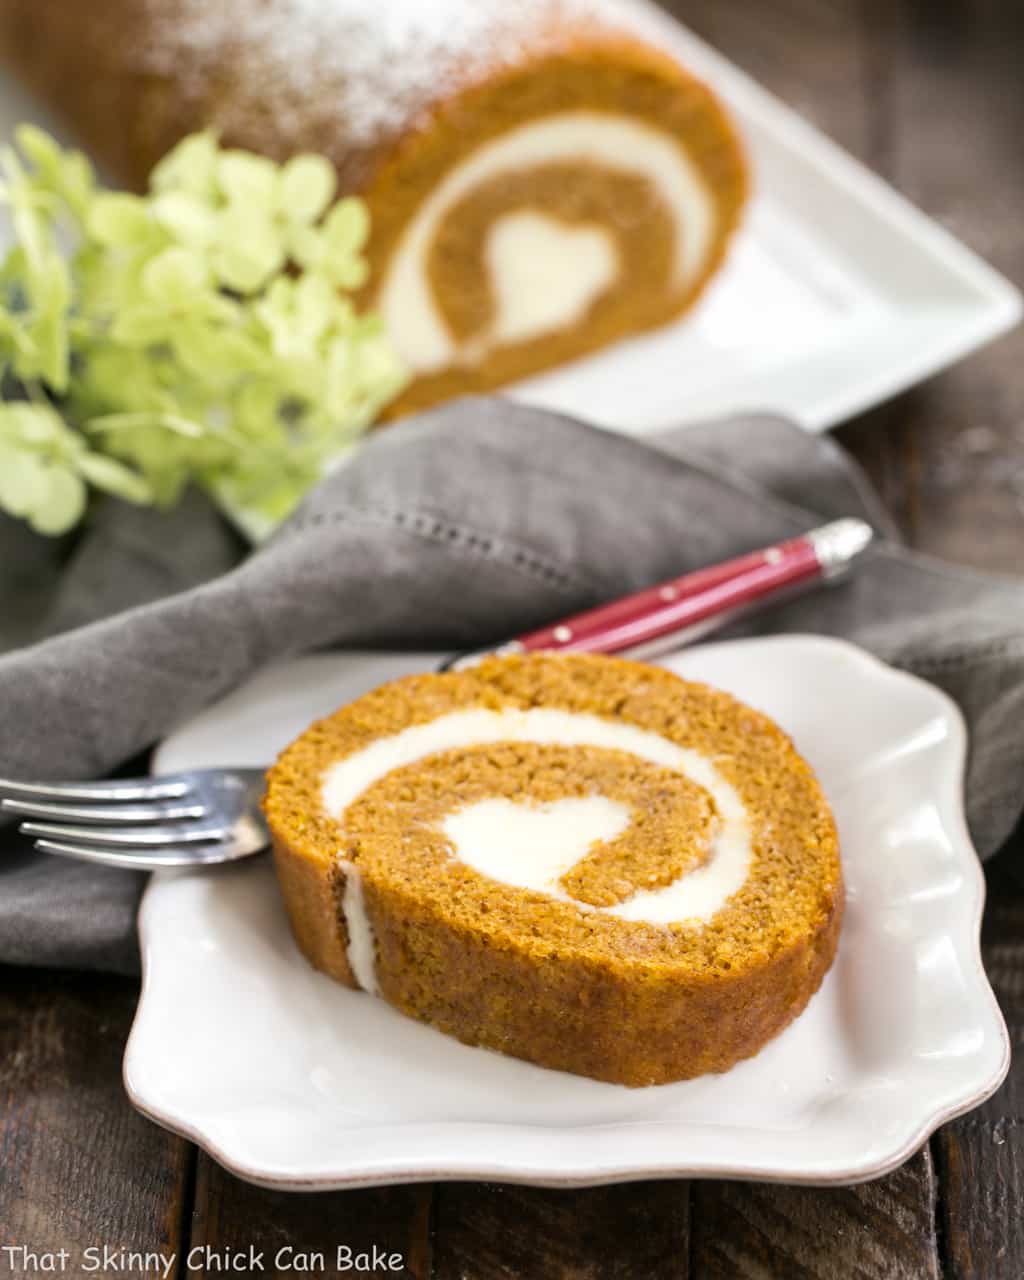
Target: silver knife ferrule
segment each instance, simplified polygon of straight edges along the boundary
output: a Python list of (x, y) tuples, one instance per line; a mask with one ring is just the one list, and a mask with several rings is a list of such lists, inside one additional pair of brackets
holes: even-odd
[(871, 526), (861, 519), (849, 517), (834, 521), (811, 531), (806, 535), (814, 550), (825, 578), (833, 578), (842, 574), (873, 540), (874, 535)]

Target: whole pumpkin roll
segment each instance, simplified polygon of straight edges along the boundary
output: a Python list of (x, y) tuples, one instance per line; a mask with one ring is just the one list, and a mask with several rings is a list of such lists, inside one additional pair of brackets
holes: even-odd
[(0, 0), (0, 46), (8, 62), (65, 116), (86, 145), (122, 180), (142, 186), (152, 166), (182, 135), (211, 124), (227, 142), (283, 159), (299, 151), (321, 151), (336, 165), (342, 190), (364, 196), (372, 217), (366, 302), (380, 308), (394, 344), (412, 376), (392, 415), (522, 378), (670, 320), (692, 304), (721, 262), (745, 201), (748, 169), (735, 132), (717, 97), (658, 45), (668, 19), (636, 0), (105, 0)]
[(269, 773), (265, 803), (279, 881), (297, 943), (314, 966), (457, 1038), (553, 1068), (629, 1085), (650, 1085), (724, 1070), (757, 1051), (801, 1012), (833, 961), (842, 917), (843, 886), (835, 824), (813, 772), (775, 723), (726, 694), (641, 663), (584, 654), (489, 658), (471, 670), (411, 677), (390, 683), (317, 722), (285, 750)]

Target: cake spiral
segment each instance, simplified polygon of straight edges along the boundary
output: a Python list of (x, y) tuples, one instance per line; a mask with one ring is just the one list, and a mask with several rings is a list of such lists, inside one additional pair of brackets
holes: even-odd
[(186, 132), (213, 125), (226, 142), (283, 158), (300, 151), (321, 151), (336, 165), (342, 190), (362, 194), (371, 211), (370, 276), (364, 299), (380, 309), (394, 344), (413, 376), (392, 413), (425, 406), (455, 394), (486, 390), (585, 354), (622, 337), (666, 322), (692, 304), (721, 262), (746, 197), (747, 167), (734, 129), (714, 94), (660, 47), (668, 20), (640, 0), (295, 0), (102, 0), (74, 5), (35, 0), (0, 0), (0, 48), (10, 64), (67, 117), (84, 142), (121, 178), (140, 185), (161, 155)]
[(296, 939), (313, 964), (460, 1039), (561, 1069), (635, 1086), (724, 1070), (758, 1049), (800, 1012), (833, 961), (842, 911), (842, 882), (834, 821), (810, 768), (772, 721), (722, 693), (640, 664), (592, 655), (491, 658), (467, 672), (412, 677), (387, 685), (314, 725), (282, 754), (268, 776), (266, 806), (279, 878)]

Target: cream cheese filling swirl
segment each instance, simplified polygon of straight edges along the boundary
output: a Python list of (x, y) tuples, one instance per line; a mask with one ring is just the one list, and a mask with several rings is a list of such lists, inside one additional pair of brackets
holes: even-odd
[(671, 135), (643, 122), (607, 112), (581, 110), (563, 112), (521, 125), (478, 148), (444, 177), (407, 226), (388, 267), (376, 301), (391, 339), (405, 364), (415, 373), (432, 373), (456, 361), (479, 361), (491, 348), (571, 327), (619, 276), (611, 226), (596, 225), (569, 230), (541, 209), (509, 211), (493, 225), (485, 255), (499, 303), (494, 331), (461, 345), (449, 331), (433, 296), (426, 266), (431, 241), (448, 213), (463, 197), (496, 178), (527, 174), (533, 166), (568, 160), (649, 180), (676, 228), (670, 287), (679, 291), (701, 273), (715, 238), (714, 201), (699, 166)]
[[(321, 796), (325, 812), (341, 823), (346, 810), (372, 785), (394, 771), (441, 752), (507, 742), (602, 748), (625, 752), (657, 766), (676, 771), (708, 793), (718, 814), (706, 862), (669, 883), (638, 891), (616, 905), (598, 906), (577, 902), (559, 884), (574, 854), (580, 858), (595, 841), (613, 839), (629, 821), (627, 809), (599, 795), (530, 808), (528, 796), (522, 805), (495, 798), (454, 810), (443, 823), (456, 857), (487, 877), (626, 920), (658, 924), (707, 921), (745, 884), (753, 857), (750, 819), (744, 802), (709, 757), (638, 726), (589, 714), (551, 708), (509, 709), (472, 708), (449, 713), (377, 740), (328, 767), (323, 777)], [(343, 907), (349, 934), (349, 959), (356, 980), (365, 990), (375, 990), (372, 937), (362, 904), (362, 887), (357, 867), (347, 862)], [(535, 846), (517, 853), (517, 840), (528, 840)]]

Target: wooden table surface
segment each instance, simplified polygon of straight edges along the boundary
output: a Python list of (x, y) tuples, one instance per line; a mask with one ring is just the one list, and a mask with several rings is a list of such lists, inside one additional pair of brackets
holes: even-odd
[[(135, 982), (111, 977), (10, 970), (0, 995), (0, 1246), (28, 1242), (37, 1250), (97, 1246), (178, 1253), (176, 1276), (223, 1276), (223, 1248), (264, 1250), (264, 1272), (243, 1265), (228, 1274), (275, 1274), (268, 1259), (282, 1246), (326, 1253), (328, 1276), (360, 1273), (334, 1266), (337, 1245), (402, 1254), (404, 1275), (441, 1280), (543, 1280), (764, 1278), (959, 1277), (1018, 1280), (1024, 1275), (1024, 1057), (1015, 1062), (1005, 1087), (979, 1111), (946, 1126), (899, 1172), (861, 1188), (824, 1190), (708, 1181), (645, 1183), (570, 1192), (473, 1183), (307, 1195), (269, 1193), (238, 1182), (185, 1141), (165, 1133), (131, 1111), (120, 1084), (120, 1061), (137, 997)], [(670, 6), (689, 24), (1018, 282), (1024, 280), (1024, 9), (1019, 0), (677, 0)], [(1018, 572), (1024, 567), (1024, 333), (1020, 331), (924, 386), (842, 428), (838, 436), (870, 470), (911, 544), (967, 564)], [(984, 940), (986, 963), (1017, 1048), (1024, 1035), (1024, 892), (1013, 879), (1014, 852), (1024, 858), (1024, 838), (990, 865)], [(0, 1275), (13, 1273), (10, 1258), (0, 1250)]]

